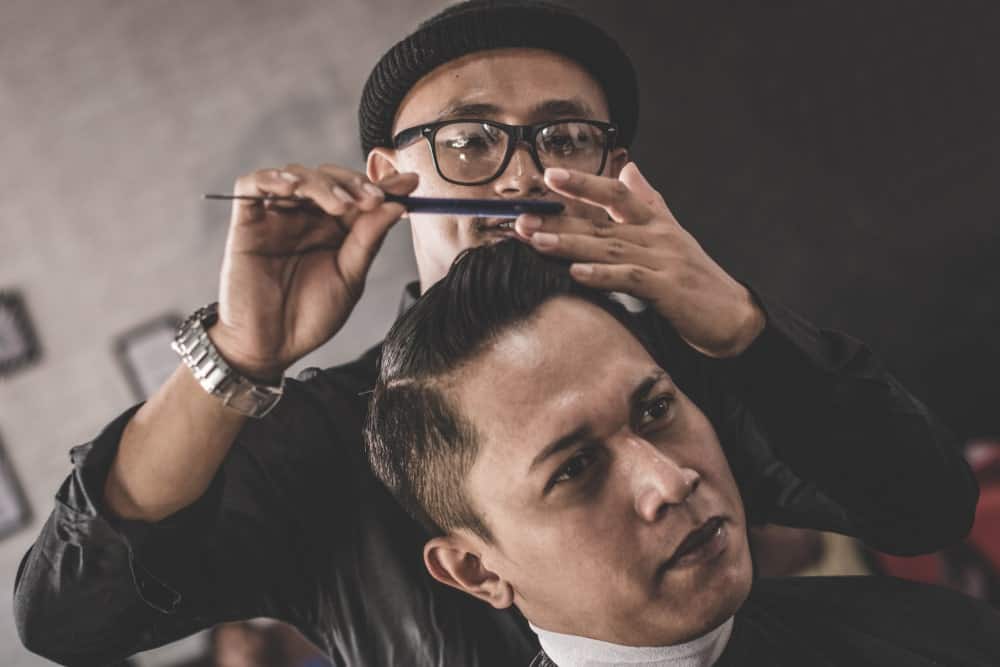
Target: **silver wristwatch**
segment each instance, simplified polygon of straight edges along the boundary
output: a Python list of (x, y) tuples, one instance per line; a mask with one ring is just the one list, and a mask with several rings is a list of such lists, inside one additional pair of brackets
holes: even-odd
[(204, 389), (209, 393), (222, 399), (223, 404), (249, 417), (260, 418), (267, 414), (278, 402), (284, 391), (284, 376), (278, 386), (254, 383), (234, 370), (222, 357), (207, 335), (207, 329), (218, 321), (218, 303), (212, 303), (196, 311), (183, 322), (178, 329), (171, 346), (189, 368)]

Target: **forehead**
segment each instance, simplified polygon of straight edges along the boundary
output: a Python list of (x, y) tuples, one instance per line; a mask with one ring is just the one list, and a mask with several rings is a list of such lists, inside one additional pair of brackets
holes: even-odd
[(455, 375), (452, 390), (462, 412), (470, 418), (482, 438), (476, 468), (484, 460), (495, 477), (503, 467), (511, 477), (510, 483), (523, 478), (526, 466), (542, 446), (585, 423), (613, 422), (615, 418), (627, 413), (630, 396), (636, 384), (656, 368), (655, 362), (637, 339), (613, 317), (596, 306), (575, 298), (560, 297), (545, 304), (531, 321), (505, 333)]
[(543, 101), (555, 99), (578, 100), (591, 109), (597, 119), (609, 120), (608, 104), (601, 86), (585, 69), (574, 61), (554, 52), (539, 49), (511, 48), (478, 51), (449, 62), (433, 70), (418, 81), (404, 98), (397, 112), (393, 131), (434, 120), (442, 110), (459, 103), (478, 103), (495, 105), (503, 110), (504, 120), (515, 121), (529, 117), (533, 108)]

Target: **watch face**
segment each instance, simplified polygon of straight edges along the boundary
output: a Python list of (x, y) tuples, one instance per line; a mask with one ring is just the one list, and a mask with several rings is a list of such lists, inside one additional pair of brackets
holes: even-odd
[(16, 292), (0, 290), (0, 377), (6, 376), (36, 361), (40, 356), (40, 348), (29, 319), (26, 307), (22, 296)]

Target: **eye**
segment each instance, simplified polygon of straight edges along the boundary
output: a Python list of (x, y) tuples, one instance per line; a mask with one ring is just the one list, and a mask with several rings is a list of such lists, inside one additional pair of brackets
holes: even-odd
[(569, 482), (585, 473), (588, 468), (595, 462), (596, 454), (591, 448), (585, 448), (580, 450), (569, 459), (560, 467), (549, 481), (548, 488), (560, 483)]
[(667, 395), (663, 395), (643, 405), (639, 414), (639, 426), (648, 426), (657, 422), (667, 417), (673, 402), (673, 397)]

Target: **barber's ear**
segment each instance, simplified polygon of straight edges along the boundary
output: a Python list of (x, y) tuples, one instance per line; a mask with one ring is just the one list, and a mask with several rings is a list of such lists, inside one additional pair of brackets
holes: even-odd
[(623, 168), (627, 165), (630, 160), (628, 150), (622, 147), (614, 149), (608, 156), (609, 170), (609, 177), (617, 179)]
[(391, 149), (383, 147), (376, 147), (371, 150), (368, 155), (366, 165), (366, 174), (370, 181), (377, 182), (387, 177), (398, 173), (396, 166), (396, 158), (395, 151)]
[(455, 535), (433, 538), (425, 544), (424, 551), (425, 566), (433, 578), (442, 583), (460, 590), (484, 601), (498, 609), (504, 609), (512, 605), (514, 600), (513, 586), (496, 573), (485, 567), (479, 553), (474, 552), (467, 540)]

